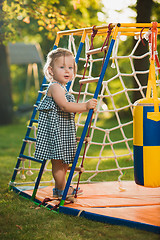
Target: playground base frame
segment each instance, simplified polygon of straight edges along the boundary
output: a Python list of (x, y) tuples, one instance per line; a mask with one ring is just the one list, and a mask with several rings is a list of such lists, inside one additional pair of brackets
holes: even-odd
[[(119, 211), (119, 209), (124, 209), (125, 211), (127, 207), (128, 215), (130, 211), (130, 206), (118, 206), (112, 207), (114, 206), (108, 207), (99, 207), (87, 208), (79, 207), (79, 209), (73, 205), (72, 204), (68, 204), (55, 209), (54, 206), (53, 202), (46, 202), (43, 204), (44, 197), (42, 195), (41, 198), (37, 197), (33, 200), (32, 199), (32, 193), (33, 189), (28, 191), (27, 189), (25, 192), (25, 186), (21, 188), (22, 187), (18, 187), (14, 186), (12, 188), (14, 192), (15, 192), (26, 199), (32, 201), (36, 204), (43, 207), (47, 208), (57, 214), (61, 214), (61, 213), (69, 215), (76, 217), (83, 217), (89, 220), (100, 222), (113, 225), (126, 226), (132, 228), (134, 228), (151, 232), (158, 234), (160, 234), (160, 226), (158, 226), (138, 221), (139, 220), (135, 221), (130, 220), (128, 216), (125, 216), (125, 218), (121, 218), (117, 217), (114, 216), (114, 210)], [(105, 210), (108, 209), (112, 211), (113, 208), (113, 216), (109, 215), (106, 215)], [(144, 206), (138, 205), (137, 206), (133, 206), (131, 207), (134, 212), (134, 207), (135, 209), (139, 209)], [(150, 207), (157, 207), (156, 203), (155, 205), (147, 206)], [(41, 192), (47, 187), (41, 187)], [(108, 197), (110, 200), (110, 196), (114, 194), (111, 193)], [(145, 187), (140, 186), (138, 187), (146, 189)], [(103, 210), (104, 208), (103, 213), (97, 209)], [(51, 189), (50, 188), (49, 191), (49, 195), (51, 191)], [(136, 184), (131, 181), (128, 181), (134, 184)], [(145, 217), (147, 218), (147, 211)], [(39, 197), (41, 193), (39, 191)], [(94, 212), (95, 210), (96, 208), (96, 213)], [(149, 189), (149, 191), (151, 190), (153, 189)], [(159, 203), (158, 208), (160, 205)], [(92, 188), (92, 183), (91, 186)], [(84, 198), (86, 197), (85, 195)], [(107, 197), (106, 200), (107, 202)]]

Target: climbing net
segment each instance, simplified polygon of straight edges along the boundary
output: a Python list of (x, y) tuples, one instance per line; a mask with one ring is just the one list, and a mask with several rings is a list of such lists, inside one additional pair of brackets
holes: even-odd
[[(142, 29), (143, 25), (140, 29), (134, 32), (134, 29), (128, 30), (120, 29), (116, 37), (113, 49), (98, 97), (98, 104), (97, 109), (94, 113), (79, 157), (78, 164), (80, 167), (84, 167), (85, 170), (82, 175), (80, 182), (104, 181), (129, 180), (133, 180), (133, 156), (132, 152), (133, 142), (133, 136), (132, 132), (133, 124), (133, 105), (138, 93), (138, 98), (145, 98), (147, 84), (146, 80), (150, 69), (136, 70), (135, 65), (135, 61), (139, 61), (139, 66), (146, 58), (149, 64), (149, 60), (152, 50), (152, 44), (150, 37), (151, 32), (150, 28)], [(93, 28), (91, 32), (86, 34), (83, 49), (78, 60), (78, 70), (76, 78), (69, 87), (70, 93), (74, 94), (77, 101), (84, 102), (93, 97), (109, 46), (113, 30), (109, 27), (101, 31), (97, 31)], [(61, 34), (65, 39), (65, 46), (63, 41), (59, 43), (59, 47), (65, 47), (72, 51), (76, 58), (79, 53), (78, 43), (81, 44), (81, 33), (75, 31), (61, 32)], [(77, 139), (80, 139), (87, 113), (77, 113), (75, 117), (76, 119)], [(30, 176), (34, 171), (39, 171), (39, 168), (33, 168), (30, 164), (27, 168), (24, 160), (20, 169), (22, 171), (21, 178), (25, 179), (25, 171)], [(157, 88), (160, 92), (160, 83), (158, 76), (160, 69), (157, 50), (155, 50), (156, 62)], [(28, 155), (31, 156), (34, 154), (34, 143), (28, 140)], [(144, 48), (144, 40), (148, 47), (148, 50), (137, 56), (137, 48)], [(51, 172), (50, 163), (48, 160), (44, 172)], [(79, 173), (75, 173), (72, 180), (76, 183)], [(33, 135), (36, 139), (36, 126), (32, 126)], [(48, 179), (40, 182), (52, 182), (53, 180)]]

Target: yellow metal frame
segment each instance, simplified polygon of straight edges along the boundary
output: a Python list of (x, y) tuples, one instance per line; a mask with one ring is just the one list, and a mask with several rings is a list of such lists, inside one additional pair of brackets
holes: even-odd
[[(157, 34), (160, 34), (160, 23), (152, 22), (154, 23), (116, 23), (112, 23), (108, 25), (96, 26), (94, 26), (94, 30), (98, 30), (97, 35), (106, 35), (109, 27), (111, 28), (111, 34), (113, 39), (116, 40), (116, 38), (119, 31), (122, 35), (130, 36), (143, 35), (156, 26), (157, 32)], [(151, 89), (153, 89), (154, 111), (153, 113), (148, 113), (148, 118), (149, 118), (155, 121), (159, 121), (160, 119), (159, 107), (158, 102), (158, 98), (156, 88), (155, 67), (154, 60), (150, 59), (150, 65), (148, 81), (147, 92), (146, 98), (149, 99), (151, 93)], [(84, 43), (86, 36), (86, 34), (91, 35), (93, 32), (93, 27), (87, 27), (89, 28), (76, 29), (72, 30), (60, 31), (57, 33), (57, 37), (55, 43), (56, 46), (58, 46), (59, 42), (61, 36), (68, 35), (82, 36), (81, 41), (83, 43)]]
[[(113, 34), (117, 26), (119, 25), (118, 30), (118, 32), (121, 32), (121, 35), (132, 36), (136, 35), (142, 31), (143, 28), (143, 32), (142, 35), (149, 31), (149, 30), (152, 26), (152, 23), (121, 23), (115, 24), (117, 23), (112, 23), (111, 22), (110, 27), (112, 30), (111, 36)], [(55, 41), (55, 45), (58, 46), (61, 36), (70, 35), (72, 34), (76, 36), (83, 36), (81, 40), (81, 42), (84, 42), (85, 40), (86, 34), (91, 35), (93, 30), (93, 27), (90, 27), (86, 28), (76, 29), (70, 30), (66, 30), (57, 32), (57, 36)], [(94, 29), (97, 30), (98, 30), (97, 35), (106, 35), (108, 30), (108, 26), (110, 25), (104, 25), (100, 26), (95, 26)], [(157, 23), (158, 34), (160, 34), (160, 23)]]
[[(135, 35), (134, 34), (134, 33), (141, 32), (142, 29), (144, 28), (143, 32), (147, 32), (152, 26), (152, 23), (121, 23), (119, 28), (119, 32), (127, 34), (128, 33)], [(85, 30), (86, 34), (92, 34), (92, 31), (93, 27), (89, 27), (87, 28), (83, 28), (79, 29), (69, 30), (61, 31), (57, 32), (57, 35), (61, 36), (62, 35), (71, 35), (69, 34), (78, 35), (82, 35)], [(101, 26), (95, 26), (94, 29), (97, 30), (98, 30), (98, 33), (96, 34), (106, 34), (106, 33), (108, 30), (108, 25), (103, 25)], [(118, 24), (110, 24), (110, 27), (114, 29), (117, 25)], [(157, 28), (160, 28), (160, 23), (158, 23), (157, 26)], [(158, 34), (160, 34), (160, 29), (158, 29)]]
[[(121, 35), (132, 36), (137, 35), (137, 33), (139, 33), (139, 35), (143, 28), (143, 32), (142, 35), (149, 31), (149, 30), (152, 26), (152, 23), (121, 23), (115, 24), (117, 23), (112, 23), (111, 22), (110, 27), (112, 30), (111, 36), (115, 31), (115, 30), (118, 25), (118, 29), (117, 33), (121, 31)], [(76, 36), (82, 36), (81, 42), (84, 42), (85, 40), (86, 34), (91, 35), (93, 30), (93, 27), (89, 27), (87, 28), (76, 29), (70, 30), (66, 30), (57, 32), (57, 36), (55, 41), (55, 45), (58, 46), (61, 36), (70, 35), (72, 34)], [(100, 26), (95, 26), (94, 29), (97, 30), (98, 30), (97, 35), (106, 35), (108, 30), (108, 26), (110, 25), (104, 25)], [(157, 23), (158, 34), (160, 34), (160, 23)]]

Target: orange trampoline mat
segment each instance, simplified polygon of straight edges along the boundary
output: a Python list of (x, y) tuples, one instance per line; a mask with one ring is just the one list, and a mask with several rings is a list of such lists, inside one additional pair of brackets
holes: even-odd
[[(160, 187), (156, 188), (150, 188), (137, 185), (132, 181), (123, 181), (120, 186), (118, 182), (107, 182), (84, 184), (80, 184), (80, 187), (83, 191), (83, 195), (79, 196), (78, 197), (76, 202), (65, 205), (67, 208), (78, 209), (78, 210), (116, 218), (128, 220), (136, 222), (148, 224), (156, 226), (160, 226)], [(52, 198), (52, 186), (48, 186), (50, 187), (39, 188), (37, 192), (36, 198), (42, 202), (46, 197)], [(57, 199), (52, 201), (48, 203), (54, 206), (54, 205), (58, 203)], [(24, 191), (24, 192), (31, 196), (33, 190)]]

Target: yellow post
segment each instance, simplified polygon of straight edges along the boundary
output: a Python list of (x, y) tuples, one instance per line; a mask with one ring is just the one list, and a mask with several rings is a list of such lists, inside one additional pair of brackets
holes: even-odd
[(57, 35), (55, 42), (55, 45), (58, 47), (59, 42), (60, 38), (60, 34), (58, 32)]
[(154, 112), (148, 112), (147, 114), (147, 118), (154, 121), (160, 121), (159, 103), (158, 100), (156, 85), (156, 80), (155, 63), (155, 52), (157, 49), (157, 32), (158, 34), (157, 28), (158, 24), (157, 22), (153, 22), (152, 25), (152, 30), (151, 38), (152, 46), (152, 55), (150, 61), (150, 67), (149, 71), (148, 82), (147, 89), (146, 98), (149, 99), (151, 94), (151, 88), (153, 91), (153, 98), (154, 108)]
[(147, 114), (147, 118), (152, 120), (155, 121), (160, 121), (160, 120), (159, 103), (157, 94), (156, 83), (155, 68), (154, 59), (151, 59), (150, 61), (150, 65), (148, 81), (146, 97), (148, 99), (150, 99), (151, 91), (152, 88), (153, 92), (153, 98), (154, 108), (154, 112), (148, 112)]

